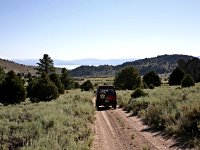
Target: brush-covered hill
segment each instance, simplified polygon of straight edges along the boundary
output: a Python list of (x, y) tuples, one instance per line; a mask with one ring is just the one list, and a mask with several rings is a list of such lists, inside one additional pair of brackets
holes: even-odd
[(115, 76), (116, 72), (127, 66), (132, 66), (138, 69), (140, 73), (140, 75), (143, 75), (150, 71), (154, 71), (158, 74), (167, 74), (172, 72), (178, 65), (178, 60), (182, 59), (187, 61), (188, 59), (193, 58), (193, 56), (183, 55), (173, 54), (175, 55), (162, 55), (155, 57), (142, 59), (124, 63), (120, 65), (114, 66), (106, 65), (96, 66), (81, 66), (72, 70), (71, 70), (70, 74), (75, 77), (108, 77)]
[[(74, 69), (70, 71), (71, 76), (76, 77), (111, 77), (115, 76), (116, 72), (123, 68), (127, 66), (132, 66), (138, 69), (141, 75), (143, 75), (152, 70), (159, 74), (166, 74), (171, 73), (173, 69), (177, 66), (178, 66), (178, 60), (182, 59), (187, 61), (188, 59), (193, 58), (193, 56), (183, 55), (173, 54), (175, 55), (162, 55), (155, 57), (142, 59), (123, 63), (124, 64), (114, 66), (112, 65), (89, 66), (88, 67), (83, 65)], [(19, 73), (28, 74), (29, 72), (33, 75), (37, 74), (36, 73), (35, 66), (28, 66), (21, 64), (15, 63), (15, 62), (3, 59), (0, 59), (0, 67), (5, 68), (3, 69), (7, 72), (11, 70), (16, 71), (14, 72)], [(59, 73), (61, 72), (61, 68), (56, 68), (56, 72)]]
[[(19, 73), (26, 75), (29, 73), (33, 74), (31, 75), (36, 75), (36, 66), (29, 66), (22, 64), (16, 63), (16, 62), (5, 59), (0, 59), (0, 67), (2, 67), (6, 73), (7, 72), (13, 70), (16, 74)], [(58, 74), (61, 73), (61, 68), (56, 68), (56, 71)]]
[(28, 66), (21, 64), (15, 63), (14, 61), (10, 61), (5, 59), (0, 59), (0, 67), (1, 67), (3, 68), (5, 72), (7, 72), (11, 70), (15, 71), (15, 73), (19, 73), (28, 74), (29, 72), (34, 75), (36, 74), (36, 70), (34, 68), (36, 67), (32, 66)]

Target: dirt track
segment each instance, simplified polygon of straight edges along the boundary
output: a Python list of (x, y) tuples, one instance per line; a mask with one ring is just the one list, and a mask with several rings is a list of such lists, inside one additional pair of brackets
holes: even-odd
[(114, 110), (110, 108), (111, 109), (106, 109), (102, 108), (102, 110), (98, 111), (96, 111), (96, 119), (94, 128), (95, 138), (93, 143), (92, 150), (133, 150), (131, 149), (138, 150), (148, 149), (155, 150), (166, 150), (173, 149), (171, 150), (177, 149), (181, 150), (182, 149), (187, 149), (185, 148), (181, 148), (176, 146), (175, 142), (168, 138), (168, 139), (164, 138), (157, 132), (151, 132), (149, 131), (147, 126), (143, 125), (139, 118), (131, 116), (123, 111), (122, 109), (118, 109)]

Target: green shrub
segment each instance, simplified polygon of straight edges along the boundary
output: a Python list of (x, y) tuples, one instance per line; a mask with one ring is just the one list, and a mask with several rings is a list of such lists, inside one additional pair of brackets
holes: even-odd
[(151, 83), (148, 87), (150, 88), (148, 89), (154, 89), (154, 85), (152, 84)]
[(39, 78), (36, 82), (29, 83), (33, 85), (30, 85), (29, 88), (28, 94), (29, 96), (31, 101), (34, 102), (45, 101), (49, 101), (53, 99), (55, 99), (59, 96), (58, 89), (54, 83), (50, 81), (49, 77), (47, 76)]
[(3, 81), (6, 75), (4, 70), (1, 66), (0, 68), (0, 83)]
[(188, 87), (196, 85), (195, 84), (194, 80), (193, 79), (190, 75), (186, 74), (188, 75), (185, 75), (185, 76), (181, 82), (181, 86), (184, 87)]
[(161, 85), (161, 81), (159, 76), (153, 71), (150, 71), (150, 72), (144, 75), (143, 78), (143, 83), (144, 81), (147, 85), (148, 87), (151, 83), (152, 84), (155, 86), (160, 86)]
[(131, 93), (131, 98), (138, 98), (139, 97), (149, 95), (142, 90), (143, 89), (138, 88), (134, 90), (135, 91)]
[(32, 93), (32, 88), (33, 86), (37, 81), (35, 78), (29, 77), (28, 81), (27, 79), (28, 84), (26, 88), (27, 93), (27, 97), (30, 97)]
[(133, 99), (129, 100), (130, 95), (130, 91), (117, 91), (118, 99), (118, 104), (122, 107), (127, 111), (140, 116), (143, 121), (151, 127), (155, 129), (159, 129), (163, 130), (165, 135), (171, 137), (178, 137), (186, 147), (186, 149), (190, 149), (192, 145), (196, 149), (200, 149), (200, 108), (199, 97), (200, 83), (196, 83), (196, 85), (192, 87), (188, 88), (183, 88), (179, 87), (179, 88), (171, 86), (161, 86), (153, 90), (147, 89), (144, 91), (148, 93), (148, 97), (141, 97), (137, 99)]
[(74, 87), (76, 89), (80, 88), (80, 86), (79, 82), (75, 82)]
[(164, 129), (166, 124), (164, 123), (166, 123), (163, 117), (163, 106), (161, 105), (155, 104), (151, 104), (146, 110), (145, 116), (144, 118), (144, 122), (152, 127), (152, 128), (157, 129)]
[(48, 150), (88, 150), (90, 149), (93, 136), (92, 131), (89, 124), (93, 124), (95, 117), (95, 109), (91, 100), (94, 95), (90, 92), (80, 92), (80, 90), (71, 90), (68, 94), (64, 94), (58, 98), (58, 100), (45, 103), (40, 103), (36, 104), (32, 103), (28, 103), (19, 105), (1, 106), (0, 107), (0, 150)]
[(138, 115), (141, 110), (143, 109), (147, 109), (148, 105), (149, 107), (149, 102), (143, 101), (145, 100), (140, 100), (130, 99), (127, 105), (126, 104), (124, 110), (128, 112), (130, 112), (131, 111), (133, 115)]
[(0, 103), (7, 105), (8, 104), (12, 104), (19, 103), (25, 101), (26, 97), (26, 93), (25, 88), (23, 82), (20, 77), (17, 76), (14, 71), (9, 71), (11, 72), (8, 72), (5, 78), (0, 85)]
[(93, 85), (91, 81), (89, 80), (85, 81), (81, 86), (81, 89), (85, 91), (88, 91), (93, 89)]
[(185, 74), (183, 70), (181, 68), (177, 67), (177, 68), (173, 70), (174, 71), (170, 74), (169, 81), (169, 85), (180, 85), (182, 80), (183, 80)]
[(120, 108), (125, 107), (129, 101), (131, 93), (133, 93), (131, 91), (127, 91), (123, 90), (125, 91), (119, 90), (121, 91), (117, 90), (116, 93), (117, 91), (117, 104), (118, 104)]
[(114, 85), (116, 89), (120, 89), (124, 90), (126, 89), (130, 90), (135, 89), (141, 86), (141, 80), (138, 70), (130, 66), (131, 67), (127, 67), (118, 72), (115, 77), (114, 81)]
[(198, 137), (199, 139), (200, 134), (200, 130), (199, 126), (200, 122), (200, 108), (199, 106), (187, 107), (189, 106), (184, 106), (182, 109), (182, 113), (183, 113), (180, 118), (180, 127), (178, 132), (183, 134), (187, 136), (188, 137)]
[(94, 87), (97, 87), (98, 85), (98, 83), (96, 81), (94, 84)]
[(149, 88), (148, 87), (146, 83), (147, 82), (143, 82), (142, 81), (141, 88), (145, 89)]
[(64, 94), (64, 90), (65, 92), (64, 87), (65, 86), (63, 86), (59, 77), (56, 73), (52, 73), (51, 75), (50, 73), (50, 80), (57, 86), (58, 90), (58, 91), (60, 94)]

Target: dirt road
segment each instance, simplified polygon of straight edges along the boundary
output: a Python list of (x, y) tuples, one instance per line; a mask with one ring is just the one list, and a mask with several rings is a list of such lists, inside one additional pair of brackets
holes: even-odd
[(102, 108), (102, 110), (98, 111), (96, 111), (96, 119), (94, 128), (95, 138), (93, 143), (92, 150), (133, 150), (131, 149), (138, 150), (166, 150), (173, 149), (171, 150), (177, 149), (181, 150), (182, 149), (187, 149), (178, 147), (177, 146), (173, 140), (164, 138), (157, 132), (151, 132), (149, 131), (147, 126), (143, 125), (139, 118), (131, 116), (123, 111), (122, 109), (118, 109), (114, 110), (110, 108), (111, 109), (106, 109)]

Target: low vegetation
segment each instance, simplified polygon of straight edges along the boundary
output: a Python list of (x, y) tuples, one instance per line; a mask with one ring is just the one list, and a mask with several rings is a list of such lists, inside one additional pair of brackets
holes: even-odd
[(181, 82), (181, 86), (184, 87), (188, 87), (196, 85), (195, 84), (194, 80), (193, 79), (190, 75), (186, 74), (188, 75), (185, 75), (185, 76)]
[(85, 81), (80, 87), (82, 90), (86, 91), (93, 90), (93, 85), (91, 81), (89, 80)]
[(138, 98), (139, 97), (148, 95), (148, 94), (144, 92), (141, 88), (138, 88), (134, 90), (131, 94), (131, 98)]
[(200, 94), (199, 92), (200, 88), (200, 83), (196, 83), (196, 85), (188, 88), (182, 88), (179, 86), (163, 86), (157, 87), (152, 90), (148, 89), (144, 89), (144, 93), (148, 93), (148, 96), (139, 97), (135, 99), (131, 99), (131, 95), (132, 91), (118, 91), (117, 96), (118, 94), (118, 102), (119, 106), (124, 108), (126, 111), (131, 112), (135, 115), (139, 115), (143, 120), (147, 124), (151, 127), (155, 129), (161, 130), (168, 135), (175, 135), (180, 137), (185, 138), (185, 144), (189, 146), (200, 147), (200, 104), (199, 100)]
[(0, 106), (0, 149), (4, 150), (13, 149), (35, 150), (36, 149), (75, 149), (79, 150), (86, 149), (90, 149), (91, 143), (92, 143), (91, 130), (89, 126), (94, 120), (94, 114), (95, 110), (91, 101), (93, 96), (92, 92), (82, 92), (79, 90), (73, 90), (59, 97), (58, 99), (48, 102), (31, 103), (30, 101), (26, 101), (18, 105)]
[[(192, 63), (200, 61), (196, 59), (191, 60), (187, 63), (183, 62), (179, 62), (180, 66), (188, 66), (183, 71), (179, 69), (175, 69), (170, 76), (168, 84), (176, 86), (170, 86), (166, 84), (161, 85), (161, 81), (156, 72), (152, 71), (148, 72), (146, 69), (142, 81), (138, 69), (129, 66), (121, 69), (122, 65), (114, 71), (119, 71), (114, 78), (96, 78), (86, 79), (78, 78), (72, 79), (69, 75), (68, 69), (63, 68), (60, 75), (56, 74), (52, 59), (45, 53), (42, 60), (40, 58), (37, 69), (38, 77), (32, 77), (31, 74), (27, 75), (28, 80), (24, 81), (24, 75), (10, 71), (6, 74), (2, 68), (0, 68), (0, 149), (89, 149), (92, 141), (90, 128), (87, 126), (94, 121), (94, 108), (91, 100), (93, 96), (91, 92), (84, 92), (94, 89), (100, 85), (109, 85), (113, 84), (119, 90), (124, 90), (117, 93), (119, 107), (123, 107), (125, 110), (141, 117), (144, 122), (154, 129), (163, 131), (168, 135), (175, 135), (185, 139), (185, 143), (196, 148), (200, 148), (200, 106), (199, 97), (200, 83), (196, 83), (199, 79), (199, 70), (194, 66), (195, 74), (191, 73), (189, 69)], [(107, 68), (106, 72), (110, 72), (109, 70), (110, 66), (106, 66)], [(81, 88), (72, 91), (68, 89)], [(152, 70), (149, 63), (148, 69)], [(143, 62), (149, 62), (145, 58)], [(164, 57), (168, 58), (168, 54)], [(83, 67), (87, 71), (87, 67)], [(140, 65), (139, 60), (137, 65)]]

